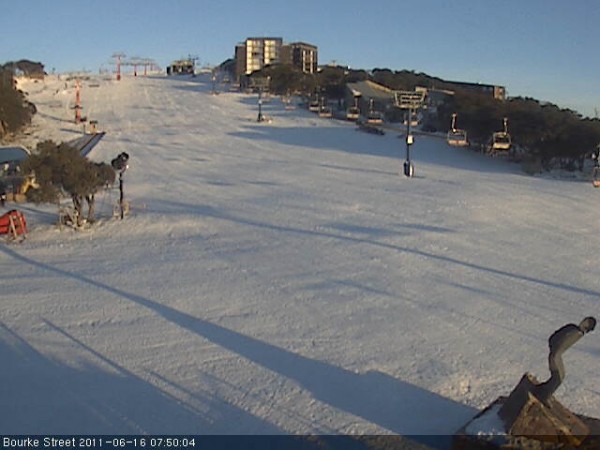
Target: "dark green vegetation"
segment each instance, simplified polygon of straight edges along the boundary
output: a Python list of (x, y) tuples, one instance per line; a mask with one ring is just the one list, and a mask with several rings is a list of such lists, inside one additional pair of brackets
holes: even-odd
[(30, 123), (31, 118), (36, 111), (35, 105), (27, 101), (23, 93), (17, 90), (14, 83), (14, 74), (19, 73), (36, 78), (44, 75), (43, 65), (25, 60), (0, 65), (0, 139), (12, 133), (16, 133), (22, 128)]
[(543, 103), (531, 98), (513, 98), (503, 101), (479, 94), (457, 90), (454, 96), (440, 108), (437, 126), (445, 130), (451, 122), (451, 114), (457, 111), (459, 128), (468, 130), (471, 141), (483, 145), (493, 132), (502, 130), (502, 119), (508, 117), (509, 129), (514, 143), (524, 149), (529, 156), (539, 160), (542, 166), (546, 167), (553, 158), (565, 159), (566, 168), (574, 169), (576, 165), (580, 165), (582, 158), (591, 153), (600, 142), (600, 120), (584, 118), (572, 110), (560, 108), (553, 104)]
[(88, 212), (86, 220), (91, 223), (94, 219), (94, 195), (103, 187), (115, 182), (115, 172), (111, 165), (103, 163), (94, 163), (80, 154), (78, 150), (63, 143), (58, 145), (51, 141), (45, 141), (38, 144), (36, 150), (22, 165), (22, 172), (27, 173), (34, 172), (40, 188), (28, 191), (32, 201), (39, 203), (58, 202), (64, 193), (72, 197), (77, 225), (81, 225), (83, 218), (83, 200), (88, 203)]

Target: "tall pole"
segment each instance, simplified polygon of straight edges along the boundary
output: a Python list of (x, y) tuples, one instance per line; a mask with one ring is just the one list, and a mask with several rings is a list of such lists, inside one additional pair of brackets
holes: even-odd
[(119, 200), (120, 214), (120, 219), (123, 220), (124, 218), (124, 200), (123, 179), (123, 171), (121, 171), (119, 175), (119, 188), (120, 196)]
[(411, 128), (412, 112), (412, 108), (409, 107), (408, 110), (407, 122), (406, 137), (406, 160), (404, 164), (404, 174), (408, 177), (412, 177), (414, 172), (414, 168), (410, 159), (410, 147), (413, 142), (413, 138), (411, 134), (410, 135)]
[(414, 168), (410, 156), (410, 147), (414, 142), (414, 138), (411, 133), (411, 124), (413, 116), (413, 111), (417, 111), (422, 105), (424, 98), (422, 92), (404, 91), (398, 91), (394, 94), (395, 102), (395, 106), (403, 110), (407, 110), (406, 123), (406, 138), (405, 142), (406, 146), (406, 159), (404, 163), (404, 175), (411, 178), (414, 174)]
[(262, 112), (262, 102), (263, 104), (262, 95), (262, 88), (259, 88), (258, 110), (258, 115), (257, 122), (262, 122), (264, 119)]
[(78, 78), (76, 81), (76, 87), (75, 110), (75, 123), (79, 124), (80, 122), (81, 124), (81, 111), (82, 105), (81, 107), (80, 86), (80, 81)]
[(113, 53), (112, 57), (115, 58), (116, 62), (116, 79), (118, 82), (121, 78), (121, 60), (125, 55), (124, 53), (120, 52), (115, 52), (117, 53)]

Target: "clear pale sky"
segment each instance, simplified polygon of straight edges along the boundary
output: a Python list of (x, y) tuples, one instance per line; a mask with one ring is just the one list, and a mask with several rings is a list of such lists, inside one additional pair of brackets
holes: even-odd
[(164, 68), (171, 61), (191, 54), (199, 57), (199, 63), (215, 65), (233, 56), (235, 45), (248, 37), (265, 36), (282, 37), (285, 42), (303, 41), (319, 46), (319, 64), (334, 62), (359, 69), (388, 68), (394, 70), (409, 69), (446, 79), (505, 85), (510, 96), (527, 96), (573, 109), (592, 118), (600, 107), (600, 1), (596, 0), (326, 0), (212, 0), (0, 0), (0, 63), (21, 59), (41, 61), (49, 72), (113, 69), (111, 55), (116, 52), (154, 59)]

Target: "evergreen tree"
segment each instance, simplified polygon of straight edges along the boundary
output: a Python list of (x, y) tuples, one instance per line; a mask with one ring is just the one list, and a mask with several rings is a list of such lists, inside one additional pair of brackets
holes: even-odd
[(51, 141), (45, 141), (38, 144), (37, 151), (28, 158), (22, 165), (22, 170), (27, 173), (34, 172), (40, 189), (30, 191), (32, 200), (39, 203), (48, 202), (58, 202), (62, 196), (66, 194), (70, 196), (72, 200), (77, 219), (77, 226), (81, 225), (83, 221), (83, 202), (86, 201), (88, 205), (88, 213), (86, 219), (89, 223), (94, 221), (95, 194), (101, 187), (115, 182), (115, 171), (109, 164), (101, 163), (93, 163), (79, 153), (77, 149), (63, 143), (58, 145)]
[(0, 138), (5, 134), (17, 132), (23, 127), (30, 123), (32, 115), (36, 112), (35, 106), (27, 101), (22, 93), (15, 88), (13, 77), (13, 71), (9, 68), (0, 66)]

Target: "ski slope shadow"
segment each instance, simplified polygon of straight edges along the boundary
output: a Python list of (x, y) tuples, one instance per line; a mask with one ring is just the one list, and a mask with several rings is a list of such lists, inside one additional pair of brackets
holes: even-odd
[(356, 373), (325, 362), (300, 355), (235, 331), (146, 299), (132, 298), (136, 302), (153, 310), (168, 320), (220, 346), (272, 371), (297, 382), (317, 399), (335, 408), (362, 418), (400, 435), (413, 437), (415, 441), (441, 448), (449, 447), (449, 436), (476, 414), (477, 410), (379, 372)]
[[(187, 213), (193, 211), (200, 216), (209, 217), (245, 226), (292, 235), (319, 237), (353, 243), (368, 244), (393, 251), (410, 253), (426, 258), (486, 273), (502, 276), (509, 280), (520, 281), (573, 293), (594, 297), (600, 296), (600, 292), (590, 289), (534, 277), (523, 273), (514, 272), (461, 259), (416, 248), (405, 247), (368, 237), (359, 237), (336, 233), (336, 227), (342, 231), (350, 228), (361, 229), (348, 224), (329, 226), (333, 231), (325, 229), (307, 229), (252, 219), (240, 216), (206, 205), (195, 205), (175, 202), (163, 203), (154, 201), (154, 205), (158, 207), (157, 211), (162, 213), (175, 214), (182, 211)], [(452, 230), (444, 228), (412, 223), (414, 224), (402, 224), (401, 227), (438, 232), (448, 232)], [(372, 229), (376, 232), (367, 233), (372, 236), (383, 235), (390, 232), (384, 230)]]
[(208, 398), (203, 399), (217, 414), (209, 416), (140, 378), (125, 368), (109, 360), (47, 320), (43, 319), (44, 326), (61, 336), (62, 345), (80, 347), (93, 356), (94, 362), (77, 362), (77, 368), (46, 357), (5, 324), (0, 321), (0, 358), (3, 368), (0, 374), (0, 430), (4, 433), (13, 435), (120, 434), (128, 435), (174, 433), (180, 434), (219, 433), (225, 431), (217, 424), (233, 420), (243, 420), (250, 429), (277, 434), (282, 433), (277, 428), (217, 398)]
[[(375, 156), (397, 159), (404, 158), (406, 150), (402, 139), (396, 139), (397, 134), (393, 133), (383, 138), (357, 131), (346, 123), (340, 123), (333, 122), (331, 126), (319, 126), (322, 119), (314, 118), (315, 126), (290, 126), (266, 127), (258, 124), (244, 126), (241, 130), (230, 132), (230, 136), (253, 142), (267, 141), (286, 146), (316, 149), (326, 151), (338, 151), (351, 154)], [(413, 158), (418, 164), (422, 162), (447, 168), (464, 170), (480, 173), (501, 173), (518, 171), (518, 166), (499, 161), (477, 152), (471, 150), (450, 148), (443, 140), (428, 136), (423, 136), (418, 138), (412, 148)]]
[(2, 248), (0, 251), (17, 260), (64, 277), (70, 278), (126, 299), (147, 308), (165, 319), (255, 363), (296, 382), (318, 399), (334, 408), (347, 412), (402, 436), (408, 436), (415, 441), (441, 450), (450, 448), (452, 434), (477, 413), (475, 409), (377, 371), (357, 373), (292, 352), (191, 315), (143, 297), (88, 278), (84, 276), (44, 264), (23, 256), (10, 248)]

